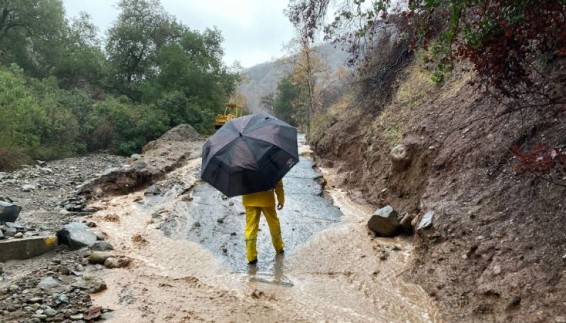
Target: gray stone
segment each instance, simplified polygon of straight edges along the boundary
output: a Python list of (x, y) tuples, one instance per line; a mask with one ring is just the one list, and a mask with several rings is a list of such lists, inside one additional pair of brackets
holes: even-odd
[(45, 277), (47, 278), (43, 278), (38, 284), (37, 287), (41, 289), (48, 289), (55, 288), (61, 286), (61, 282), (58, 280), (52, 277)]
[(7, 237), (14, 237), (16, 233), (18, 233), (17, 229), (15, 228), (9, 227), (8, 226), (4, 232), (4, 235)]
[(0, 230), (0, 240), (5, 238), (4, 234), (2, 230)]
[(86, 224), (77, 222), (73, 222), (63, 226), (65, 227), (57, 232), (57, 236), (60, 242), (67, 245), (74, 250), (79, 249), (83, 247), (89, 247), (93, 245), (97, 241), (97, 237), (94, 233), (90, 231), (88, 226)]
[(110, 257), (105, 260), (104, 264), (106, 268), (111, 268), (109, 269), (116, 268), (122, 268), (126, 267), (130, 264), (131, 260), (130, 258), (121, 256), (122, 257)]
[(89, 262), (92, 264), (104, 264), (104, 263), (108, 258), (112, 256), (112, 254), (108, 252), (96, 251), (89, 256)]
[(21, 232), (19, 232), (15, 234), (14, 237), (14, 238), (18, 238), (19, 239), (23, 238), (23, 233)]
[(30, 192), (37, 189), (36, 188), (34, 185), (28, 184), (26, 184), (22, 186), (22, 191), (25, 192)]
[(55, 306), (57, 306), (64, 303), (68, 303), (69, 301), (69, 299), (67, 295), (63, 293), (61, 293), (54, 299), (53, 304), (55, 304)]
[(40, 171), (45, 174), (50, 175), (54, 173), (52, 169), (44, 167), (39, 169), (41, 170)]
[(433, 218), (434, 212), (432, 211), (428, 211), (423, 217), (420, 222), (417, 228), (417, 230), (420, 230), (425, 229), (431, 227), (433, 222)]
[(70, 316), (70, 319), (73, 320), (82, 320), (84, 317), (85, 316), (81, 313), (77, 314), (75, 314)]
[(107, 289), (107, 285), (106, 284), (103, 280), (97, 277), (84, 275), (82, 279), (79, 279), (71, 286), (88, 291), (90, 293), (97, 293)]
[(90, 247), (91, 250), (96, 251), (107, 251), (114, 250), (113, 245), (106, 241), (98, 241)]
[(161, 190), (159, 186), (154, 184), (155, 185), (150, 186), (144, 193), (144, 195), (157, 195), (161, 194)]
[(52, 317), (58, 314), (58, 312), (56, 310), (49, 308), (45, 310), (44, 313), (46, 315), (49, 317)]
[(66, 266), (60, 266), (57, 268), (57, 272), (63, 275), (69, 275), (70, 273), (70, 269)]
[(399, 214), (391, 206), (387, 205), (386, 207), (376, 210), (369, 220), (368, 223), (368, 228), (374, 232), (379, 236), (390, 237), (394, 236), (399, 230), (400, 226)]
[(103, 241), (105, 238), (105, 234), (100, 230), (92, 230), (92, 231), (96, 236), (98, 241)]
[(393, 168), (396, 171), (402, 171), (406, 169), (410, 165), (411, 161), (411, 155), (409, 150), (407, 146), (401, 144), (394, 147), (390, 152), (390, 156)]
[(20, 212), (22, 208), (19, 206), (8, 202), (2, 201), (0, 201), (0, 223), (13, 222), (15, 222), (18, 217)]

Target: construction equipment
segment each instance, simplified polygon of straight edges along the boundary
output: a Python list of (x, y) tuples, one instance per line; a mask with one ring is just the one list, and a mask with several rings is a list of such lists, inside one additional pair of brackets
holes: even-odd
[(227, 105), (226, 103), (224, 114), (218, 114), (215, 119), (215, 129), (219, 129), (220, 128), (227, 122), (232, 119), (242, 116), (243, 110), (243, 106), (240, 105), (235, 103), (228, 103)]

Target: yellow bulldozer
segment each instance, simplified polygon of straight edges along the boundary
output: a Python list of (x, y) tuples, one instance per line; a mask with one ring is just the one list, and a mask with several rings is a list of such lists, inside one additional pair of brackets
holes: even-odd
[(226, 123), (232, 119), (242, 116), (243, 112), (243, 106), (240, 105), (235, 103), (228, 103), (227, 105), (226, 103), (224, 114), (218, 114), (215, 119), (215, 129), (219, 129), (220, 128)]

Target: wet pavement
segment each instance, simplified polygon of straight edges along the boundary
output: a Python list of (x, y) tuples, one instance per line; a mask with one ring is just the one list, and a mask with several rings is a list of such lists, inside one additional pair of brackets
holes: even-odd
[[(214, 255), (224, 261), (230, 270), (234, 272), (246, 272), (250, 270), (254, 272), (273, 272), (277, 276), (277, 270), (282, 268), (282, 263), (276, 255), (271, 243), (270, 233), (264, 217), (261, 218), (257, 244), (258, 252), (258, 265), (253, 268), (248, 268), (245, 252), (245, 245), (243, 233), (245, 224), (245, 214), (241, 201), (241, 197), (228, 198), (211, 186), (202, 182), (197, 185), (192, 194), (192, 200), (177, 205), (176, 210), (161, 227), (169, 237), (179, 239), (187, 239), (201, 244), (211, 251)], [(304, 243), (316, 233), (341, 221), (343, 216), (338, 207), (334, 206), (331, 200), (322, 196), (322, 188), (319, 182), (322, 176), (316, 173), (310, 160), (300, 156), (300, 162), (284, 177), (285, 205), (283, 209), (278, 211), (285, 247), (286, 255), (291, 255), (296, 248)]]

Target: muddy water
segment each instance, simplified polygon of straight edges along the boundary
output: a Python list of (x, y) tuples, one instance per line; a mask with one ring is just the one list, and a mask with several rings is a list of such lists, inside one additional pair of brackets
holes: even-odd
[[(96, 206), (104, 208), (93, 216), (119, 252), (134, 258), (133, 265), (126, 269), (104, 270), (95, 273), (107, 280), (108, 290), (95, 296), (95, 304), (114, 308), (113, 317), (115, 322), (178, 322), (200, 320), (223, 321), (296, 321), (403, 322), (431, 322), (440, 321), (437, 311), (427, 294), (417, 286), (405, 283), (400, 277), (409, 264), (412, 252), (410, 242), (403, 239), (377, 239), (368, 234), (365, 224), (373, 209), (352, 203), (344, 192), (337, 190), (328, 191), (334, 203), (321, 197), (321, 190), (309, 160), (304, 158), (285, 178), (286, 205), (279, 215), (287, 253), (277, 257), (272, 249), (266, 224), (262, 221), (258, 244), (259, 266), (247, 267), (243, 237), (244, 216), (240, 198), (228, 199), (198, 180), (199, 160), (194, 160), (173, 172), (149, 191), (155, 195), (145, 195), (141, 192), (102, 201)], [(390, 255), (386, 261), (379, 260), (378, 254), (384, 250)], [(322, 170), (328, 180), (332, 181), (332, 170)], [(300, 152), (309, 155), (308, 147), (303, 145)], [(393, 252), (393, 244), (401, 250)]]

